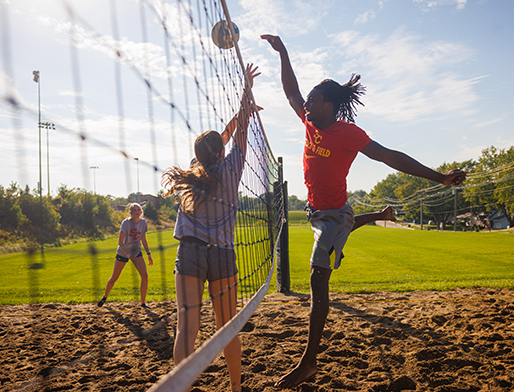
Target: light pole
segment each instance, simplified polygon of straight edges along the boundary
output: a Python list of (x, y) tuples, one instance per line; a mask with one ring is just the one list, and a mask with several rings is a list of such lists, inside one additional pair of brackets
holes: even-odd
[(48, 188), (47, 193), (49, 197), (50, 195), (50, 179), (49, 160), (49, 129), (51, 129), (55, 130), (55, 124), (47, 122), (41, 124), (41, 126), (45, 128), (47, 131), (47, 172)]
[(453, 191), (454, 197), (454, 232), (456, 232), (457, 228), (457, 191), (458, 188), (455, 188), (451, 191)]
[(38, 86), (38, 106), (39, 118), (38, 122), (39, 136), (39, 179), (38, 188), (40, 196), (40, 200), (42, 203), (42, 183), (41, 152), (41, 128), (42, 126), (41, 121), (41, 117), (40, 94), (40, 74), (38, 70), (34, 70), (33, 73), (33, 78), (34, 82), (36, 82)]
[[(38, 120), (39, 140), (39, 181), (38, 185), (40, 198), (40, 213), (41, 225), (43, 217), (42, 194), (42, 179), (41, 156), (41, 117), (40, 94), (40, 74), (38, 70), (33, 70), (33, 80), (37, 83), (38, 87), (38, 110), (39, 116)], [(44, 246), (43, 241), (41, 235), (39, 235), (41, 243), (40, 242), (41, 250), (41, 255), (43, 260), (44, 254)], [(41, 268), (42, 264), (40, 262), (37, 268)], [(35, 267), (37, 263), (32, 265)]]
[(136, 199), (139, 204), (140, 198), (139, 192), (140, 194), (139, 187), (139, 158), (134, 158), (134, 159), (137, 163), (137, 190)]
[(423, 191), (421, 191), (420, 204), (420, 230), (423, 230)]
[(94, 177), (94, 194), (96, 194), (96, 169), (100, 169), (99, 168), (98, 166), (90, 166), (90, 169), (93, 169)]

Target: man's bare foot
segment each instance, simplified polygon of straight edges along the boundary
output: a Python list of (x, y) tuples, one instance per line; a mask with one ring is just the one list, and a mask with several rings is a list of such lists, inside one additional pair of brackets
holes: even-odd
[(380, 213), (383, 217), (383, 220), (388, 220), (393, 222), (396, 221), (396, 217), (394, 216), (394, 212), (391, 206), (388, 206), (381, 210)]
[(293, 388), (304, 382), (314, 376), (318, 371), (317, 367), (313, 367), (299, 363), (295, 368), (275, 383), (274, 387), (283, 389), (288, 388)]

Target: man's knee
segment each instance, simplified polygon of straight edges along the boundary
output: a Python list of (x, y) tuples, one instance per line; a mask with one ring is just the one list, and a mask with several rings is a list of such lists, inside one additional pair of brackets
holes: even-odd
[(316, 288), (323, 289), (321, 288), (327, 287), (328, 289), (328, 285), (332, 270), (320, 267), (312, 267), (311, 270), (311, 285), (312, 287), (316, 286)]

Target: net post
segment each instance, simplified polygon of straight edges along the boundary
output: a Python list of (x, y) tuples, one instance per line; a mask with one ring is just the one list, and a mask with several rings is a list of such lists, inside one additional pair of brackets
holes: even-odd
[(282, 199), (282, 203), (276, 203), (277, 209), (281, 209), (283, 211), (277, 211), (276, 214), (283, 219), (282, 231), (278, 240), (277, 253), (277, 273), (276, 277), (277, 281), (277, 292), (286, 294), (290, 292), (290, 281), (289, 258), (289, 247), (288, 224), (288, 198), (287, 181), (283, 181), (283, 158), (278, 156), (278, 180), (275, 184), (275, 193), (278, 199)]

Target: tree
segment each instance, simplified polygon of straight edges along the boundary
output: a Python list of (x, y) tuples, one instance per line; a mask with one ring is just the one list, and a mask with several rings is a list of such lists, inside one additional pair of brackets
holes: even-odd
[(94, 194), (85, 190), (77, 189), (69, 189), (63, 184), (58, 190), (54, 203), (61, 217), (61, 221), (64, 236), (72, 236), (83, 235), (95, 238), (102, 237), (102, 231), (112, 231), (118, 224), (117, 220), (107, 197)]
[(359, 211), (359, 213), (372, 211), (390, 204), (396, 209), (402, 209), (407, 219), (416, 219), (419, 217), (421, 196), (420, 190), (427, 188), (435, 184), (425, 179), (409, 175), (401, 172), (397, 172), (389, 175), (383, 180), (376, 184), (368, 196), (369, 204), (375, 204), (376, 206), (371, 205), (364, 211)]
[(23, 229), (25, 236), (40, 243), (54, 243), (59, 237), (59, 233), (60, 227), (59, 223), (60, 217), (53, 207), (50, 197), (46, 197), (40, 198), (39, 192), (35, 190), (31, 192), (28, 186), (24, 190), (19, 192), (19, 205), (23, 214), (27, 217), (27, 221)]
[[(412, 220), (418, 220), (421, 214), (421, 208), (423, 208), (423, 220), (430, 219), (434, 220), (439, 228), (444, 228), (445, 223), (454, 213), (454, 204), (455, 200), (452, 187), (443, 185), (426, 179), (399, 172), (389, 175), (375, 186), (369, 194), (370, 204), (375, 204), (382, 207), (389, 204), (396, 208), (401, 208), (405, 214), (406, 218)], [(453, 169), (471, 170), (474, 165), (472, 160), (460, 163), (454, 162), (449, 164), (445, 162), (435, 170), (439, 172), (447, 172)], [(465, 202), (463, 197), (457, 193), (458, 208), (461, 208)], [(361, 211), (357, 209), (356, 213), (363, 213), (377, 208), (371, 206)]]
[[(433, 192), (428, 194), (428, 199), (423, 204), (431, 217), (436, 223), (438, 228), (444, 230), (446, 222), (452, 217), (456, 219), (454, 215), (458, 215), (461, 210), (469, 208), (463, 196), (458, 187), (438, 185), (440, 186), (435, 187)], [(449, 164), (445, 163), (436, 169), (439, 172), (443, 173), (448, 172), (454, 169), (458, 169), (470, 171), (473, 170), (474, 164), (473, 159), (459, 163), (455, 162)]]
[(292, 195), (288, 197), (288, 210), (291, 211), (300, 211), (304, 210), (305, 205), (307, 202), (307, 200), (303, 200), (299, 199), (296, 195)]
[(157, 210), (153, 202), (149, 201), (150, 202), (147, 202), (145, 207), (144, 210), (144, 215), (145, 217), (154, 221), (156, 221), (158, 217)]
[(128, 203), (128, 198), (120, 197), (116, 197), (111, 195), (107, 195), (106, 198), (108, 201), (110, 205), (127, 205)]
[(374, 210), (374, 208), (372, 207), (367, 206), (363, 205), (361, 201), (363, 201), (368, 196), (366, 192), (363, 190), (358, 190), (354, 192), (348, 191), (348, 202), (352, 207), (354, 211), (355, 215), (364, 213), (369, 212)]
[(467, 201), (475, 205), (482, 205), (491, 208), (495, 208), (501, 211), (507, 219), (510, 227), (514, 227), (514, 146), (507, 149), (499, 149), (492, 146), (483, 150), (481, 155), (476, 162), (475, 172), (470, 177), (464, 192), (464, 196)]
[(4, 189), (4, 187), (0, 185), (0, 230), (3, 230), (7, 232), (14, 232), (18, 233), (27, 222), (27, 218), (22, 212), (21, 208), (18, 203), (18, 193), (19, 189), (16, 183), (12, 183), (9, 188)]

